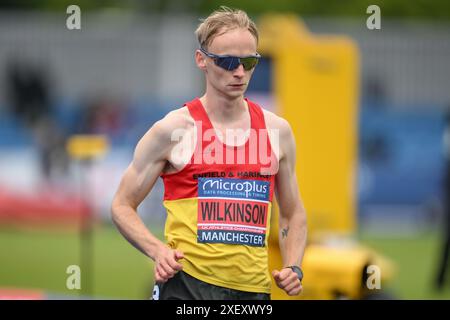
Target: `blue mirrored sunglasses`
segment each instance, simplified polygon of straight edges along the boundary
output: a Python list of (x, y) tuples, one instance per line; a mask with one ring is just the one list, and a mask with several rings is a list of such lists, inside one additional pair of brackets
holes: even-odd
[(218, 55), (207, 52), (205, 49), (201, 48), (199, 49), (207, 56), (213, 59), (216, 65), (226, 70), (231, 71), (237, 69), (241, 63), (243, 66), (244, 70), (248, 71), (254, 68), (257, 64), (261, 56), (257, 53), (254, 55), (243, 57), (232, 56), (226, 55)]

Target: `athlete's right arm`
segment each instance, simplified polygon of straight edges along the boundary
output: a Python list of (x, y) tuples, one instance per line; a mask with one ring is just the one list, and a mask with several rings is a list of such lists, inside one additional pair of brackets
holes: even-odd
[(151, 190), (160, 174), (163, 170), (173, 145), (170, 138), (170, 129), (173, 123), (165, 118), (155, 123), (152, 127), (137, 144), (132, 162), (125, 171), (112, 203), (112, 218), (121, 234), (134, 246), (143, 253), (155, 261), (155, 280), (158, 282), (165, 282), (170, 278), (178, 271), (182, 269), (182, 265), (177, 260), (183, 258), (183, 254), (176, 250), (172, 250), (150, 232), (142, 221), (137, 213), (137, 208)]

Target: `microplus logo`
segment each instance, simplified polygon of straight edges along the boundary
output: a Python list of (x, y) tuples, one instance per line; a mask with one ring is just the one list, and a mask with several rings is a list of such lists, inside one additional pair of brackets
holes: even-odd
[(244, 198), (252, 198), (256, 200), (268, 201), (269, 197), (269, 187), (270, 183), (266, 181), (255, 180), (251, 180), (206, 178), (199, 178), (199, 197), (221, 197)]
[(214, 189), (212, 188), (219, 189), (229, 191), (244, 191), (247, 197), (250, 192), (267, 193), (267, 185), (257, 185), (256, 181), (248, 182), (250, 181), (240, 182), (234, 182), (220, 179), (218, 180), (207, 180), (203, 187), (203, 191), (207, 188)]

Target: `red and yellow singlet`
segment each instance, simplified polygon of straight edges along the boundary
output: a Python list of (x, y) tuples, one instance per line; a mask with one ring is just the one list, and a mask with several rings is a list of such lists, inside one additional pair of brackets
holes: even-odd
[(165, 229), (165, 237), (168, 245), (183, 252), (185, 257), (180, 262), (183, 266), (183, 271), (200, 280), (215, 285), (243, 291), (270, 293), (271, 282), (268, 267), (268, 243), (272, 202), (276, 171), (278, 167), (278, 161), (272, 149), (265, 123), (262, 109), (254, 103), (246, 99), (251, 121), (250, 135), (243, 146), (230, 146), (223, 143), (217, 137), (205, 110), (198, 98), (185, 104), (196, 123), (197, 141), (191, 160), (177, 173), (161, 174), (164, 184), (164, 205), (167, 211), (167, 217)]

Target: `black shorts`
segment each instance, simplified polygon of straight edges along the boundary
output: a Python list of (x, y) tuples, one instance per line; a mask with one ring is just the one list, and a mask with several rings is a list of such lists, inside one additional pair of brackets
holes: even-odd
[(201, 281), (180, 270), (175, 276), (164, 283), (156, 283), (153, 290), (153, 300), (270, 300), (270, 294), (241, 291), (218, 286)]

